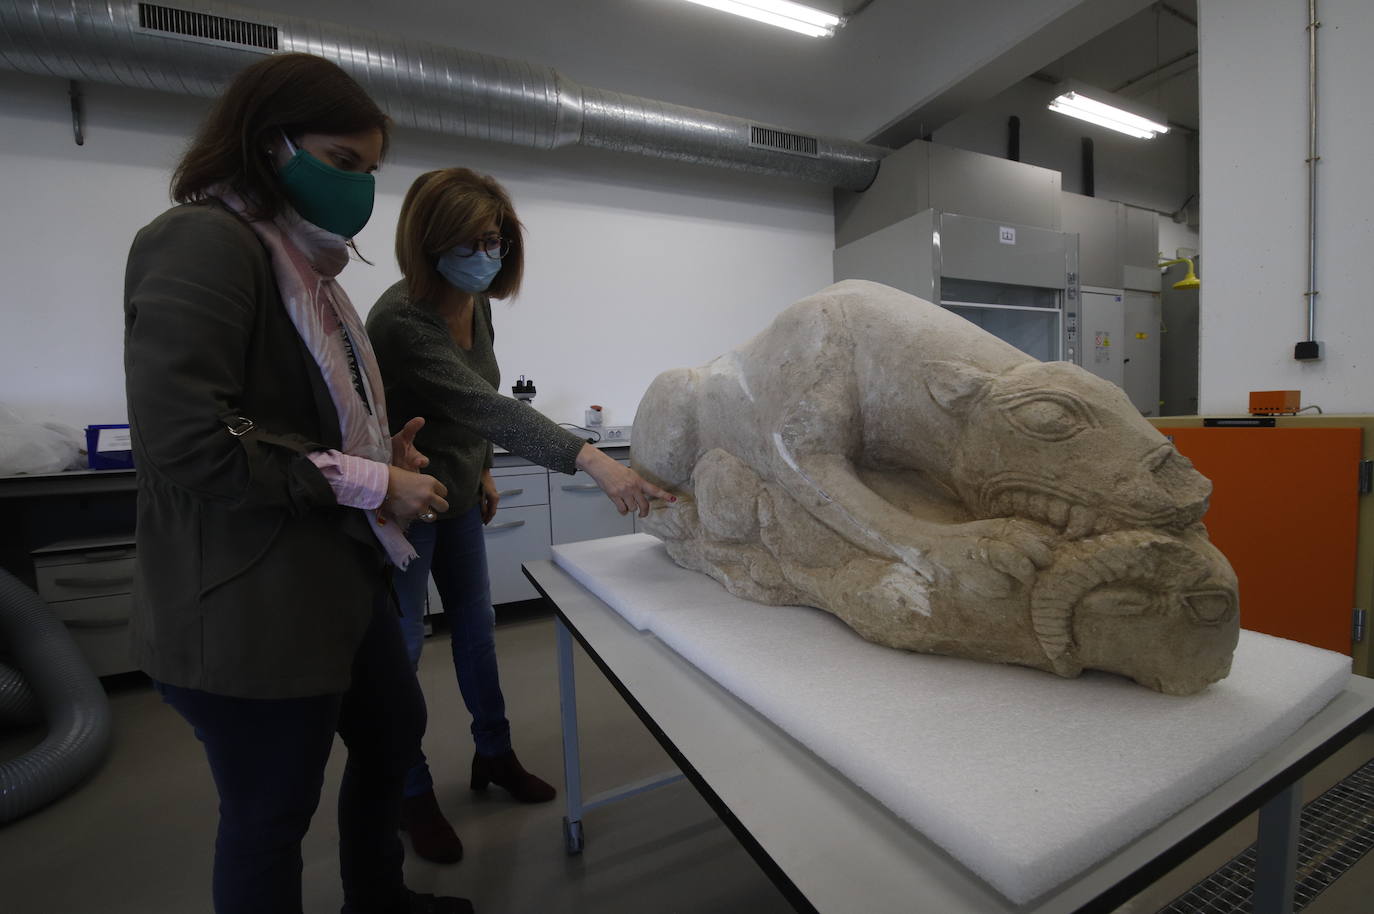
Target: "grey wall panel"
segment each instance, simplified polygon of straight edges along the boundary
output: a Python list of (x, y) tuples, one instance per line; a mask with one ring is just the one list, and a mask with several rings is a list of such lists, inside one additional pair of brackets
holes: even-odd
[(836, 281), (847, 279), (865, 279), (883, 283), (928, 300), (936, 300), (933, 251), (931, 242), (933, 227), (932, 211), (926, 211), (889, 226), (839, 248), (834, 252), (834, 275)]
[(983, 154), (932, 144), (930, 148), (930, 206), (948, 213), (1057, 230), (1061, 227), (1061, 176), (1059, 172)]
[(1123, 235), (1125, 218), (1123, 205), (1113, 201), (1064, 192), (1062, 196), (1062, 231), (1079, 234), (1079, 260), (1082, 285), (1109, 288), (1123, 288), (1122, 267), (1124, 260)]
[(882, 160), (876, 180), (866, 191), (858, 192), (841, 189), (835, 190), (835, 227), (837, 248), (898, 222), (903, 219), (930, 208), (929, 163), (931, 144), (917, 141), (894, 152)]
[[(1064, 288), (1066, 280), (1066, 238), (1061, 232), (1002, 220), (989, 220), (945, 214), (941, 220), (940, 237), (943, 276), (1054, 289)], [(1011, 229), (1011, 241), (1004, 238), (1002, 232)]]
[(1158, 254), (1159, 240), (1158, 223), (1159, 217), (1156, 212), (1125, 204), (1125, 230), (1123, 250), (1123, 263), (1127, 265), (1153, 268), (1159, 261)]
[(962, 215), (1058, 230), (1062, 224), (1060, 172), (983, 154), (916, 140), (883, 159), (875, 183), (865, 192), (835, 191), (836, 247), (843, 246), (919, 212), (932, 208)]

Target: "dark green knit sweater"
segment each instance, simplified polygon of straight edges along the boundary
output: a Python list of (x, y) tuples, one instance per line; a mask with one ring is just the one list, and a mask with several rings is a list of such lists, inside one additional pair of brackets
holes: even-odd
[(529, 405), (499, 393), (500, 373), (494, 356), (490, 301), (484, 294), (476, 298), (472, 349), (464, 350), (453, 341), (442, 318), (427, 304), (410, 300), (403, 280), (382, 294), (365, 322), (384, 380), (388, 415), (394, 432), (417, 415), (426, 420), (415, 444), (431, 461), (426, 471), (447, 486), (450, 509), (445, 517), (461, 514), (478, 504), (481, 472), (491, 465), (492, 442), (543, 467), (569, 474), (576, 472), (575, 459), (585, 440), (562, 428)]

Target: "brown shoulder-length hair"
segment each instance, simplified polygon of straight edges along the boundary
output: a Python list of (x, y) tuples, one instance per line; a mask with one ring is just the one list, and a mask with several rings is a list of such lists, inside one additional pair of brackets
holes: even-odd
[(410, 187), (402, 204), (396, 237), (396, 257), (412, 301), (432, 303), (437, 300), (446, 282), (435, 267), (439, 256), (457, 246), (474, 241), (488, 222), (496, 223), (502, 236), (509, 240), (510, 249), (486, 294), (495, 299), (513, 298), (518, 294), (523, 274), (523, 229), (508, 193), (495, 179), (466, 168), (450, 168), (421, 174)]
[(172, 176), (171, 196), (179, 204), (204, 200), (215, 186), (229, 186), (245, 201), (252, 219), (270, 220), (280, 213), (287, 204), (270, 151), (284, 133), (293, 137), (308, 133), (353, 134), (375, 127), (383, 133), (383, 156), (388, 148), (390, 119), (351, 76), (335, 63), (310, 54), (290, 53), (269, 56), (239, 72), (211, 109)]

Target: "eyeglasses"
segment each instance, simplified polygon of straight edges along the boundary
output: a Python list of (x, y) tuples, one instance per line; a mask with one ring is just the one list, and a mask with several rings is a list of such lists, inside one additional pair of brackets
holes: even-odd
[(495, 260), (503, 259), (511, 250), (511, 239), (498, 235), (486, 235), (467, 245), (460, 245), (453, 249), (454, 255), (458, 257), (471, 257), (480, 250), (489, 258)]

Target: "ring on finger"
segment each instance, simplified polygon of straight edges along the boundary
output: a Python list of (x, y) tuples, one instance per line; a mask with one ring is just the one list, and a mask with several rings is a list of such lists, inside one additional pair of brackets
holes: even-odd
[(436, 514), (432, 511), (427, 511), (418, 515), (418, 519), (425, 522), (432, 522), (436, 520)]

